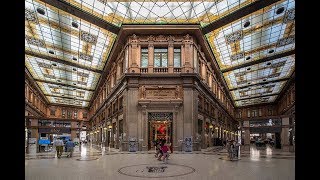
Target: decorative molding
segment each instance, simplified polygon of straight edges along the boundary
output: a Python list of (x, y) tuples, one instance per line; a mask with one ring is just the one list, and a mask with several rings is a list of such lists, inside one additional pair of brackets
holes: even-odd
[(149, 112), (148, 115), (148, 120), (153, 120), (157, 121), (161, 120), (172, 121), (173, 119), (173, 113), (171, 112)]
[(141, 99), (183, 99), (183, 91), (181, 86), (163, 86), (144, 86), (144, 85), (139, 88), (140, 96)]

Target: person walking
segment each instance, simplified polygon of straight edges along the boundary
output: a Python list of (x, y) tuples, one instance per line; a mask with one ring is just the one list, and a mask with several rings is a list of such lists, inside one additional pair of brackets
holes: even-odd
[(71, 140), (73, 139), (69, 139), (66, 143), (67, 152), (70, 153), (66, 156), (68, 157), (72, 157), (74, 148), (75, 147), (75, 143)]
[(169, 149), (167, 143), (166, 145), (166, 140), (164, 140), (162, 144), (161, 148), (163, 155), (163, 162), (166, 163), (167, 163), (169, 152), (168, 153)]
[(235, 144), (235, 153), (237, 160), (239, 158), (239, 154), (240, 144), (241, 143), (237, 142)]
[(60, 138), (56, 138), (53, 143), (53, 145), (56, 149), (58, 159), (59, 157), (60, 159), (63, 151), (63, 145), (64, 145), (62, 140)]
[(159, 140), (157, 139), (155, 143), (156, 148), (156, 152), (155, 157), (158, 158), (158, 154), (159, 155), (161, 150), (161, 146)]

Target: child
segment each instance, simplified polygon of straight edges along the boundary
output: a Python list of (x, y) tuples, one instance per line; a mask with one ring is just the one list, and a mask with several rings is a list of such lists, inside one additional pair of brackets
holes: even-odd
[(169, 149), (166, 143), (166, 141), (163, 141), (161, 148), (164, 158), (163, 157), (163, 162), (167, 163), (168, 157), (168, 151)]

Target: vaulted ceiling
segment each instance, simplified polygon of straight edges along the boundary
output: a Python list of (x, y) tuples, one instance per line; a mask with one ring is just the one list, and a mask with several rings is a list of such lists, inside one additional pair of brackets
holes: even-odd
[(120, 27), (124, 24), (198, 24), (209, 44), (227, 84), (234, 103), (237, 107), (257, 104), (274, 102), (295, 70), (295, 0), (212, 0), (206, 1), (202, 0), (184, 1), (168, 0), (152, 1), (138, 0), (134, 1), (122, 0), (25, 0), (25, 66), (50, 103), (71, 105), (83, 107), (89, 106), (104, 68)]

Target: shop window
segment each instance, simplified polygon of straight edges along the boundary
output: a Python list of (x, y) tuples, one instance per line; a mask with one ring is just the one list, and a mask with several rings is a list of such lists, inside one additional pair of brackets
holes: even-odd
[(141, 51), (141, 67), (144, 68), (148, 67), (148, 49), (146, 48), (142, 48)]
[(179, 48), (175, 48), (174, 51), (174, 67), (181, 67), (181, 49)]
[(167, 49), (154, 49), (154, 67), (166, 67), (168, 66), (167, 61), (168, 63), (168, 56)]

